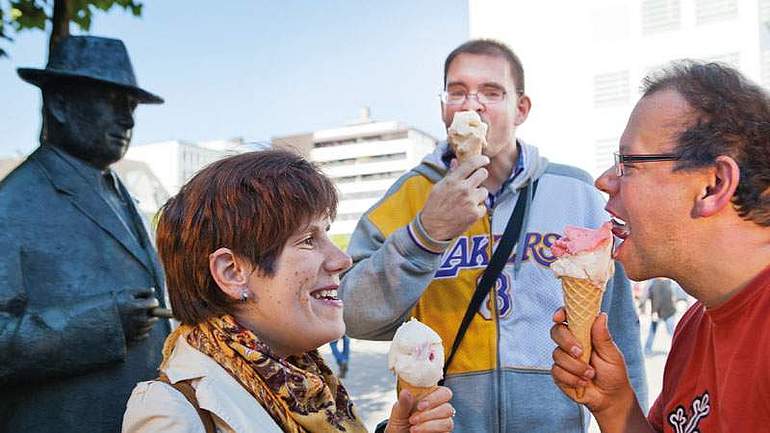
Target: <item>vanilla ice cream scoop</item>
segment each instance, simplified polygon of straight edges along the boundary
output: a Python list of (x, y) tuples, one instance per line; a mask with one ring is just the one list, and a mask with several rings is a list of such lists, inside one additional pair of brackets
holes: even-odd
[(558, 259), (551, 265), (551, 269), (558, 277), (569, 277), (590, 280), (599, 287), (603, 288), (614, 272), (614, 262), (612, 256), (613, 237), (611, 230), (611, 223), (607, 222), (595, 230), (569, 226), (565, 228), (565, 236), (555, 241), (551, 249), (552, 253)]
[(487, 144), (486, 137), (488, 125), (483, 122), (477, 112), (473, 111), (461, 111), (455, 113), (452, 123), (448, 130), (448, 141), (460, 163), (466, 159), (474, 155), (479, 155)]
[(443, 376), (444, 351), (441, 338), (434, 330), (414, 318), (399, 327), (393, 338), (388, 356), (388, 367), (404, 381), (416, 387), (434, 387)]

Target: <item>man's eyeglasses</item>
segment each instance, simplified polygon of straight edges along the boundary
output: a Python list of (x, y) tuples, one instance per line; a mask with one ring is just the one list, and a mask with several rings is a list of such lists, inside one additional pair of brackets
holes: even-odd
[(616, 176), (621, 178), (624, 174), (624, 164), (628, 164), (665, 161), (676, 161), (681, 159), (681, 156), (669, 153), (663, 154), (621, 154), (615, 151), (614, 157)]
[(490, 88), (488, 89), (483, 89), (477, 92), (467, 92), (464, 90), (452, 90), (442, 91), (440, 95), (442, 102), (448, 105), (461, 105), (465, 103), (468, 98), (473, 97), (481, 104), (485, 105), (498, 103), (504, 100), (507, 93), (504, 89)]

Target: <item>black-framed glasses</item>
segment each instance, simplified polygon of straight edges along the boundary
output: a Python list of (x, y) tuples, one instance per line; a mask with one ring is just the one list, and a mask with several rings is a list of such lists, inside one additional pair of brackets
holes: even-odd
[(624, 164), (669, 161), (676, 161), (681, 159), (680, 155), (668, 153), (660, 154), (622, 154), (618, 152), (614, 152), (615, 169), (617, 177), (622, 177), (624, 173)]
[(439, 96), (444, 103), (448, 105), (461, 105), (465, 103), (467, 99), (473, 97), (481, 104), (485, 105), (498, 103), (503, 101), (507, 95), (507, 91), (503, 89), (493, 88), (479, 90), (478, 92), (467, 92), (464, 90), (446, 90), (441, 92)]

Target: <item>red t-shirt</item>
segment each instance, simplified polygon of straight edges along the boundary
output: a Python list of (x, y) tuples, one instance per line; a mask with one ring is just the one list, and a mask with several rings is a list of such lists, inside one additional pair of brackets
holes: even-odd
[(770, 432), (770, 266), (750, 282), (748, 286), (721, 306), (708, 310), (698, 301), (685, 314), (676, 329), (664, 373), (662, 390), (647, 418), (658, 432), (675, 433), (737, 433)]

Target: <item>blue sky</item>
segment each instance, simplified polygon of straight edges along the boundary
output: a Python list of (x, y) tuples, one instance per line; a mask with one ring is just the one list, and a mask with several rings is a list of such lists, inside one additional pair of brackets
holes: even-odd
[[(370, 106), (374, 120), (398, 120), (443, 138), (437, 95), (441, 87), (443, 60), (450, 50), (468, 38), (468, 4), (466, 0), (398, 0), (380, 1), (346, 0), (224, 1), (144, 0), (143, 17), (136, 18), (119, 10), (96, 15), (90, 34), (122, 39), (128, 47), (140, 86), (165, 98), (166, 105), (142, 105), (137, 109), (133, 145), (171, 139), (201, 141), (239, 137), (260, 142), (271, 137), (339, 126), (356, 118), (361, 107)], [(0, 155), (25, 155), (37, 146), (40, 123), (40, 96), (37, 88), (18, 79), (16, 67), (44, 67), (48, 35), (37, 31), (20, 33), (13, 44), (3, 44), (11, 58), (0, 59), (0, 98), (4, 112), (0, 119)]]

